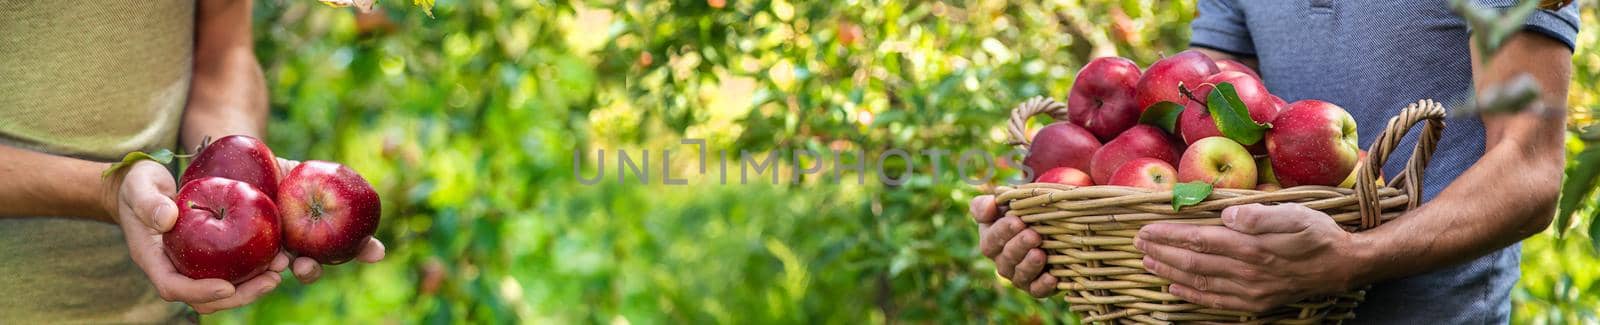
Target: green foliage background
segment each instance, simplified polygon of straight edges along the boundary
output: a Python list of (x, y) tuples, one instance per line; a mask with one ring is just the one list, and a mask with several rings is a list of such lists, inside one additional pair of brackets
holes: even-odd
[[(1004, 153), (1002, 123), (1011, 104), (1035, 95), (1064, 96), (1078, 67), (1095, 54), (1123, 55), (1145, 64), (1186, 47), (1191, 1), (1071, 0), (1016, 5), (1002, 1), (902, 2), (862, 0), (801, 2), (769, 1), (440, 1), (430, 17), (405, 2), (379, 3), (387, 11), (365, 16), (303, 0), (257, 0), (254, 24), (258, 54), (266, 72), (274, 110), (269, 140), (277, 153), (290, 158), (342, 161), (365, 174), (380, 190), (385, 212), (379, 237), (389, 244), (389, 258), (380, 264), (331, 266), (315, 285), (288, 283), (250, 307), (205, 317), (208, 322), (374, 323), (841, 323), (924, 322), (1073, 323), (1061, 302), (1030, 299), (1004, 282), (974, 248), (976, 228), (964, 210), (977, 189), (958, 180), (949, 156), (937, 175), (924, 157), (889, 160), (892, 175), (911, 167), (917, 176), (904, 186), (887, 187), (872, 179), (857, 185), (853, 171), (832, 182), (834, 159), (820, 159), (824, 173), (793, 180), (789, 165), (776, 185), (758, 176), (748, 185), (719, 185), (714, 160), (709, 175), (698, 174), (694, 147), (679, 144), (685, 138), (707, 139), (712, 150), (779, 151), (785, 161), (793, 148), (880, 151), (887, 148), (978, 148)], [(1558, 240), (1546, 233), (1525, 244), (1524, 276), (1514, 296), (1518, 323), (1598, 322), (1600, 265), (1582, 233)], [(1600, 105), (1595, 2), (1587, 0), (1572, 96), (1575, 127), (1589, 124)], [(652, 156), (652, 184), (615, 180), (617, 149), (636, 157), (646, 148)], [(606, 150), (606, 181), (582, 186), (574, 173), (574, 151), (588, 155), (579, 165), (584, 178), (598, 174), (595, 150)], [(672, 174), (687, 178), (690, 186), (661, 186), (661, 149), (673, 149)]]

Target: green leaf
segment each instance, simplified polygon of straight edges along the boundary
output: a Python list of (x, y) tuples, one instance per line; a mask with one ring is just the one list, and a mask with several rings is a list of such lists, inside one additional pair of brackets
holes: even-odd
[(119, 162), (113, 165), (102, 173), (102, 178), (110, 177), (123, 169), (127, 168), (142, 160), (149, 160), (164, 164), (170, 164), (175, 155), (172, 151), (165, 149), (161, 149), (152, 154), (138, 151), (132, 152), (128, 154)]
[[(1597, 181), (1600, 181), (1600, 147), (1592, 144), (1571, 158), (1565, 174), (1566, 178), (1563, 182), (1554, 226), (1559, 237), (1571, 226), (1573, 215), (1581, 206), (1584, 201), (1592, 197)], [(1591, 223), (1591, 235), (1595, 231)]]
[[(1600, 253), (1600, 207), (1595, 207), (1591, 209), (1591, 213), (1589, 216), (1589, 230), (1588, 228), (1589, 241), (1594, 252)], [(1600, 289), (1600, 287), (1591, 287), (1594, 289)], [(1595, 280), (1600, 282), (1600, 277)]]
[(413, 0), (413, 4), (418, 7), (422, 8), (427, 15), (431, 18), (433, 18), (432, 8), (433, 8), (435, 4), (435, 0)]
[(1172, 203), (1174, 211), (1178, 211), (1184, 206), (1191, 206), (1200, 203), (1210, 195), (1213, 191), (1213, 186), (1208, 183), (1196, 181), (1192, 182), (1176, 184), (1172, 192), (1173, 196)]
[(1239, 98), (1232, 84), (1225, 82), (1214, 86), (1214, 90), (1208, 95), (1207, 102), (1208, 111), (1223, 136), (1236, 141), (1243, 145), (1252, 145), (1260, 141), (1264, 136), (1267, 126), (1256, 122), (1249, 116), (1248, 110)]
[(1139, 119), (1140, 123), (1156, 126), (1170, 133), (1176, 133), (1176, 124), (1179, 117), (1184, 108), (1182, 105), (1168, 101), (1161, 101), (1146, 108), (1141, 115)]

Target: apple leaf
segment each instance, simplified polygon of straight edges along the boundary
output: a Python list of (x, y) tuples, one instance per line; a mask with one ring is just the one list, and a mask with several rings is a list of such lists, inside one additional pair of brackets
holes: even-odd
[(1146, 108), (1140, 115), (1139, 122), (1143, 124), (1147, 124), (1159, 127), (1169, 133), (1176, 133), (1176, 124), (1179, 117), (1184, 108), (1182, 105), (1168, 101), (1161, 101)]
[[(1561, 236), (1571, 225), (1573, 215), (1580, 210), (1583, 203), (1593, 197), (1595, 188), (1600, 181), (1600, 147), (1588, 147), (1572, 157), (1570, 162), (1565, 172), (1565, 179), (1558, 202), (1558, 210), (1554, 224), (1557, 231), (1557, 236)], [(1594, 241), (1600, 244), (1600, 239)]]
[(1245, 145), (1252, 145), (1260, 141), (1264, 136), (1267, 126), (1256, 122), (1249, 116), (1249, 112), (1237, 95), (1236, 91), (1232, 84), (1224, 82), (1214, 86), (1214, 90), (1207, 97), (1207, 108), (1222, 135)]
[(435, 17), (434, 16), (432, 10), (435, 4), (435, 0), (413, 0), (413, 5), (423, 9), (426, 14), (431, 18)]
[(138, 151), (132, 152), (124, 156), (122, 160), (106, 169), (102, 174), (102, 178), (110, 177), (120, 171), (129, 167), (142, 160), (151, 160), (165, 165), (171, 163), (175, 155), (172, 151), (166, 149), (162, 149), (152, 153), (147, 153)]
[(1201, 202), (1209, 196), (1213, 191), (1213, 186), (1208, 183), (1196, 181), (1195, 182), (1181, 183), (1175, 185), (1172, 191), (1173, 196), (1172, 203), (1174, 211), (1179, 211), (1181, 207), (1195, 205)]

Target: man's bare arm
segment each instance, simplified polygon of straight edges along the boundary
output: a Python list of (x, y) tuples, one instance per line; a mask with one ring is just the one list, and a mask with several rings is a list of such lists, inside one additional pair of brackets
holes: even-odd
[(208, 136), (213, 138), (236, 134), (248, 135), (260, 138), (264, 136), (268, 117), (268, 108), (264, 76), (254, 53), (251, 29), (251, 0), (209, 0), (198, 2), (196, 22), (193, 77), (182, 129), (183, 147), (192, 149)]
[(5, 180), (5, 185), (0, 187), (0, 217), (63, 217), (84, 218), (107, 222), (114, 222), (109, 211), (116, 211), (109, 199), (110, 186), (103, 184), (100, 174), (109, 164), (53, 155), (0, 145), (0, 178)]
[(1487, 68), (1474, 56), (1474, 81), (1480, 95), (1490, 86), (1504, 83), (1521, 73), (1531, 74), (1542, 91), (1540, 101), (1535, 104), (1545, 106), (1514, 115), (1483, 116), (1486, 129), (1486, 151), (1482, 158), (1429, 203), (1391, 223), (1356, 236), (1366, 243), (1374, 269), (1361, 279), (1365, 283), (1415, 274), (1463, 262), (1507, 246), (1543, 230), (1551, 222), (1563, 172), (1567, 89), (1570, 80), (1572, 51), (1556, 40), (1531, 32), (1523, 32), (1513, 37)]

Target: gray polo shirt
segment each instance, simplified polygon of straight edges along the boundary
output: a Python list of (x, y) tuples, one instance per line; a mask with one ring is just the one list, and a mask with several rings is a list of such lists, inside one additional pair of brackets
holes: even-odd
[[(1270, 91), (1286, 100), (1319, 99), (1335, 103), (1350, 111), (1358, 123), (1362, 148), (1369, 147), (1390, 117), (1407, 104), (1426, 98), (1458, 104), (1472, 89), (1468, 26), (1447, 8), (1447, 0), (1385, 1), (1305, 0), (1200, 0), (1198, 17), (1192, 22), (1192, 45), (1259, 59), (1261, 75)], [(1356, 323), (1449, 324), (1507, 323), (1510, 312), (1509, 293), (1519, 276), (1520, 245), (1514, 245), (1472, 261), (1420, 275), (1375, 284), (1358, 311)], [(1486, 144), (1482, 121), (1474, 118), (1448, 119), (1442, 141), (1425, 175), (1425, 199), (1431, 199), (1482, 156)], [(1580, 25), (1575, 4), (1560, 11), (1537, 11), (1527, 23), (1527, 28), (1573, 46)], [(1413, 132), (1385, 166), (1385, 175), (1396, 175), (1403, 167), (1417, 134)], [(1511, 7), (1513, 0), (1474, 0), (1482, 6)]]

